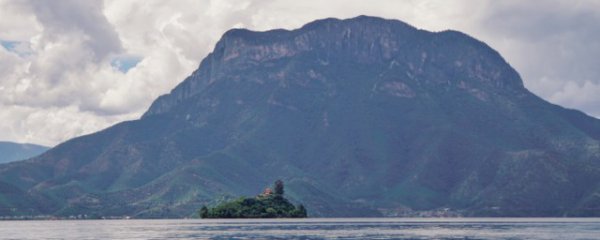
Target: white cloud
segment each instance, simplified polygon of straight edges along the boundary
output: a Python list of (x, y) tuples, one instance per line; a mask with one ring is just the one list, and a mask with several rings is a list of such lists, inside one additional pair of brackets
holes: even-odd
[(121, 43), (119, 38), (112, 25), (110, 25), (102, 11), (104, 2), (97, 1), (61, 0), (59, 1), (32, 1), (29, 5), (43, 29), (41, 37), (43, 42), (62, 42), (69, 43), (74, 40), (80, 44), (92, 54), (93, 60), (100, 61), (112, 53), (118, 53), (122, 51)]
[(572, 108), (589, 109), (588, 113), (595, 116), (600, 116), (600, 100), (599, 96), (600, 90), (600, 83), (596, 83), (588, 80), (581, 83), (577, 83), (580, 81), (566, 81), (561, 89), (554, 93), (548, 99), (553, 102), (560, 102), (563, 106)]
[[(0, 131), (6, 135), (17, 135), (26, 142), (36, 142), (49, 145), (64, 141), (64, 136), (78, 136), (96, 131), (101, 129), (116, 121), (122, 120), (120, 118), (111, 116), (100, 118), (95, 113), (83, 111), (74, 106), (62, 107), (34, 108), (11, 105), (4, 105), (0, 104), (1, 111), (0, 112), (0, 118), (3, 122), (0, 126)], [(135, 116), (126, 116), (130, 118)]]
[(42, 29), (41, 25), (36, 20), (35, 16), (32, 14), (22, 14), (27, 12), (27, 5), (17, 1), (8, 1), (4, 0), (0, 2), (0, 12), (2, 17), (2, 21), (0, 21), (0, 39), (10, 41), (28, 41), (32, 37), (38, 34)]
[[(328, 17), (347, 18), (359, 15), (372, 15), (403, 20), (416, 27), (431, 30), (457, 29), (483, 40), (498, 50), (523, 76), (526, 84), (532, 91), (553, 102), (585, 111), (600, 116), (600, 94), (595, 94), (600, 84), (600, 73), (596, 66), (600, 65), (599, 21), (600, 3), (596, 1), (509, 1), (383, 0), (367, 1), (359, 0), (303, 1), (265, 0), (235, 0), (123, 1), (119, 0), (91, 1), (64, 0), (52, 1), (24, 1), (0, 0), (0, 41), (15, 41), (18, 48), (9, 51), (0, 47), (0, 140), (37, 143), (53, 145), (72, 137), (96, 131), (120, 121), (139, 117), (156, 97), (167, 92), (193, 71), (223, 33), (230, 28), (239, 27), (261, 30), (276, 28), (293, 29), (313, 20)], [(124, 69), (117, 64), (130, 58), (140, 61)]]

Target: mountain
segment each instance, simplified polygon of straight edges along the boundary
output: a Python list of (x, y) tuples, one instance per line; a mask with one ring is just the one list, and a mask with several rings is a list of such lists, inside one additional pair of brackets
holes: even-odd
[(252, 195), (277, 178), (286, 181), (287, 193), (293, 203), (302, 202), (309, 211), (309, 216), (384, 216), (430, 214), (459, 214), (467, 216), (600, 216), (600, 120), (547, 102), (527, 90), (518, 74), (499, 54), (484, 43), (457, 31), (428, 32), (399, 21), (362, 16), (350, 19), (322, 19), (292, 31), (279, 29), (264, 32), (236, 29), (226, 32), (197, 70), (169, 93), (158, 98), (140, 120), (123, 122), (99, 132), (67, 141), (39, 156), (26, 161), (0, 165), (0, 215), (32, 214), (153, 217), (187, 217), (205, 204), (212, 206), (221, 199)]
[(22, 160), (33, 157), (39, 155), (49, 149), (48, 147), (38, 145), (30, 144), (23, 144), (8, 142), (4, 142), (0, 141), (0, 163), (12, 162), (13, 161)]

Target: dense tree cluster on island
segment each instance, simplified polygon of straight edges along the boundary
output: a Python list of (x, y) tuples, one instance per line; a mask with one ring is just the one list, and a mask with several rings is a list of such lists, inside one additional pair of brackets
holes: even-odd
[(284, 183), (280, 180), (276, 180), (272, 191), (271, 188), (266, 188), (262, 193), (255, 197), (241, 197), (235, 200), (223, 203), (211, 208), (204, 206), (198, 211), (201, 218), (303, 218), (307, 217), (307, 212), (304, 206), (301, 204), (296, 207), (283, 196), (284, 192)]

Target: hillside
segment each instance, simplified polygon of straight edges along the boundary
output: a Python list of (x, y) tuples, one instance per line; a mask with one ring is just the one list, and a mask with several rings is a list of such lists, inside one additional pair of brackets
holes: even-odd
[(0, 142), (0, 163), (3, 163), (27, 159), (38, 155), (44, 152), (50, 148), (38, 145), (30, 144), (21, 144), (9, 142)]
[(275, 178), (285, 180), (290, 199), (303, 203), (313, 216), (392, 216), (447, 211), (470, 216), (600, 216), (600, 120), (547, 102), (528, 91), (517, 72), (495, 51), (482, 42), (457, 31), (431, 32), (420, 30), (400, 21), (361, 16), (347, 20), (327, 19), (315, 21), (295, 30), (273, 30), (264, 32), (236, 29), (226, 32), (197, 70), (168, 94), (159, 97), (141, 119), (121, 123), (99, 132), (70, 140), (37, 157), (22, 162), (0, 165), (0, 215), (37, 214), (154, 217), (182, 217), (217, 199), (254, 194), (250, 189), (259, 189)]

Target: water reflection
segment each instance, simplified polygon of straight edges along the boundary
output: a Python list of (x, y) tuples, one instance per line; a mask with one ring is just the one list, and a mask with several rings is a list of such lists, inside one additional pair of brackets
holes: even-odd
[(530, 218), (509, 219), (505, 218), (475, 219), (403, 219), (399, 218), (369, 219), (308, 219), (226, 220), (95, 220), (77, 221), (0, 221), (0, 239), (596, 239), (600, 238), (600, 219)]

